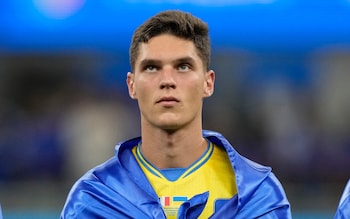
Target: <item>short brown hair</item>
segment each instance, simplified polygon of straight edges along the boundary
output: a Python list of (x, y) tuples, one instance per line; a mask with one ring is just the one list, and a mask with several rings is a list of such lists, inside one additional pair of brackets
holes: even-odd
[(209, 31), (207, 23), (189, 13), (176, 10), (169, 10), (158, 13), (154, 16), (150, 18), (141, 25), (136, 29), (133, 35), (131, 44), (129, 52), (130, 60), (130, 64), (133, 71), (134, 71), (135, 65), (136, 60), (139, 54), (139, 45), (142, 43), (146, 43), (152, 38), (159, 35), (167, 33), (171, 34), (182, 39), (189, 40), (193, 42), (198, 52), (199, 57), (202, 59), (204, 67), (209, 71), (210, 59), (210, 46)]

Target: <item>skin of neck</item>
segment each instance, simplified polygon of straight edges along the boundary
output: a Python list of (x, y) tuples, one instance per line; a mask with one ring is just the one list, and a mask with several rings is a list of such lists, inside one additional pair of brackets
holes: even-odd
[(159, 169), (172, 168), (185, 168), (189, 166), (202, 156), (202, 154), (207, 150), (207, 142), (202, 135), (201, 120), (194, 121), (186, 126), (175, 130), (166, 130), (156, 127), (144, 122), (141, 122), (141, 126), (142, 142), (141, 151), (147, 160)]

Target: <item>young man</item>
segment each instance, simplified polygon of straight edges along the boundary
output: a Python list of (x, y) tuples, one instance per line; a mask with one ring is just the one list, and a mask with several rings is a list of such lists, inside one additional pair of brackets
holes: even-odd
[(210, 55), (210, 46), (207, 24), (188, 13), (170, 10), (162, 12), (149, 19), (135, 31), (130, 49), (130, 60), (132, 71), (127, 74), (127, 84), (130, 97), (138, 101), (141, 118), (141, 136), (121, 143), (116, 146), (116, 155), (106, 162), (90, 171), (77, 181), (70, 193), (60, 218), (234, 218), (291, 218), (290, 206), (282, 186), (269, 168), (255, 163), (239, 155), (224, 137), (217, 132), (202, 130), (202, 109), (203, 99), (213, 94), (215, 76), (214, 71), (209, 69)]

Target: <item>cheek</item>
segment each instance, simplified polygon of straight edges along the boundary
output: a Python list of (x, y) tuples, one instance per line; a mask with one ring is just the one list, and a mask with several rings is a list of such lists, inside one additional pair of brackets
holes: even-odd
[(189, 102), (193, 105), (198, 105), (196, 104), (201, 103), (204, 96), (203, 89), (203, 85), (199, 83), (194, 83), (188, 86), (187, 85), (188, 90), (188, 94), (187, 97)]
[(145, 84), (141, 82), (141, 83), (136, 84), (139, 86), (135, 86), (135, 92), (137, 93), (137, 97), (139, 102), (145, 102), (150, 101), (150, 100), (152, 97), (152, 93), (151, 91), (155, 89), (153, 88), (152, 90), (152, 86)]
[(195, 83), (191, 83), (188, 85), (190, 88), (190, 90), (192, 90), (193, 95), (199, 96), (203, 96), (203, 92), (205, 88), (204, 89), (204, 84), (205, 83), (196, 81)]

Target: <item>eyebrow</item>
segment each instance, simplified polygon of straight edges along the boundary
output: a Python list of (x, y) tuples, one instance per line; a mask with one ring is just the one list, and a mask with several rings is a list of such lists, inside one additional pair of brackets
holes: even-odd
[[(140, 62), (140, 66), (155, 65), (161, 65), (162, 61), (157, 59), (145, 59)], [(173, 63), (188, 63), (192, 64), (196, 62), (195, 61), (192, 57), (188, 56), (180, 58), (174, 60)]]
[(191, 64), (195, 63), (195, 61), (192, 57), (186, 56), (188, 57), (184, 57), (176, 60), (175, 62), (178, 63), (187, 63)]
[(145, 67), (143, 66), (154, 65), (160, 65), (161, 63), (161, 61), (160, 60), (152, 59), (145, 59), (140, 62), (140, 66)]

